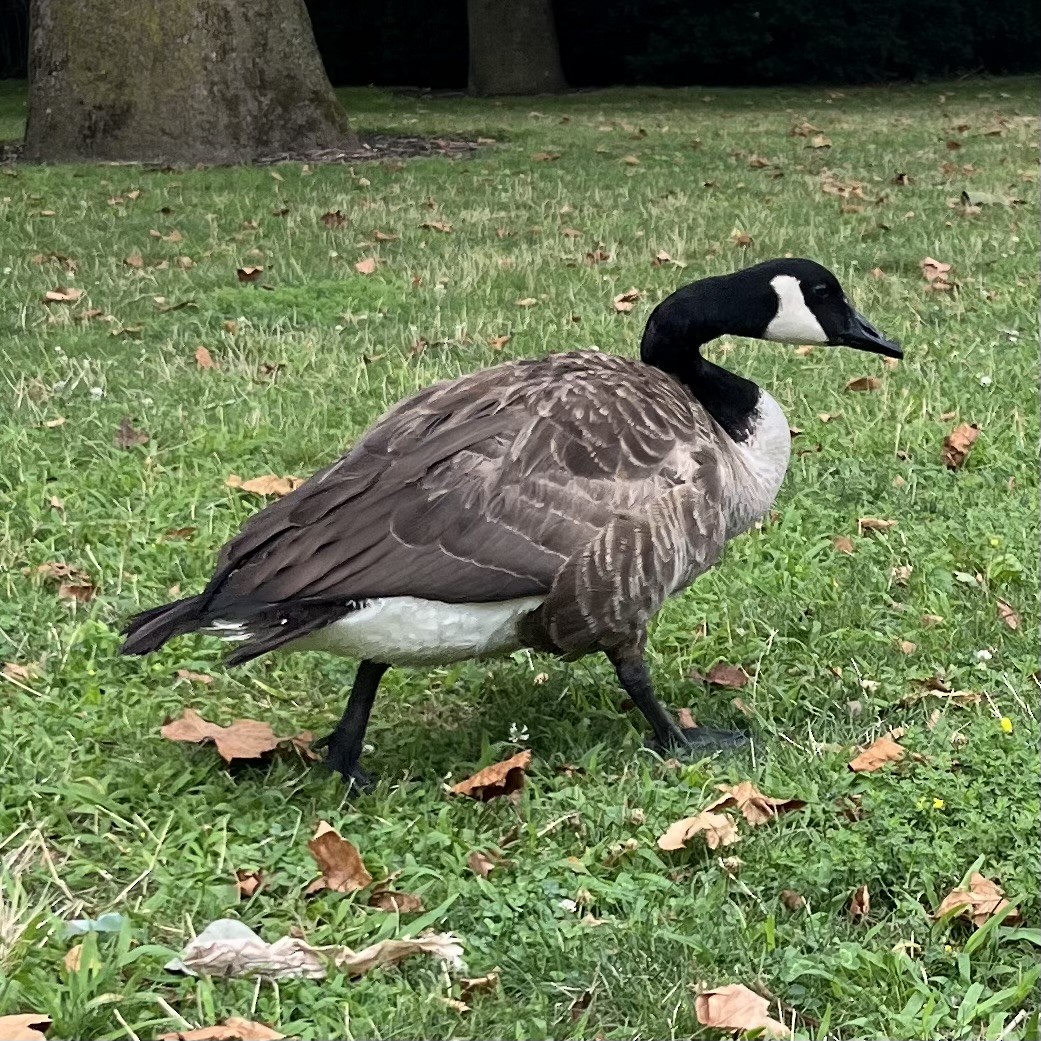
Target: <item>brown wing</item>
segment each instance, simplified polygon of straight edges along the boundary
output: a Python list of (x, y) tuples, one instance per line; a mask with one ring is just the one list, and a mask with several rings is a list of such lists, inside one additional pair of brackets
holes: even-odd
[(698, 469), (712, 464), (689, 449), (699, 432), (710, 435), (711, 421), (675, 380), (647, 366), (592, 351), (503, 365), (428, 388), (392, 409), (343, 457), (288, 496), (254, 516), (223, 550), (206, 594), (208, 615), (236, 617), (252, 607), (287, 602), (329, 602), (404, 595), (454, 602), (483, 602), (547, 593), (563, 563), (598, 534), (618, 511), (639, 509), (679, 484), (698, 484)]

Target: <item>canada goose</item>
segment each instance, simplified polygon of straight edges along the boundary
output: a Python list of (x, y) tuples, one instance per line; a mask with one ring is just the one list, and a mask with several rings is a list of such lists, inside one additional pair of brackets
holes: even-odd
[(663, 603), (719, 560), (725, 543), (767, 514), (785, 475), (790, 453), (790, 428), (777, 402), (757, 385), (702, 358), (699, 347), (724, 333), (777, 341), (847, 346), (899, 359), (903, 353), (856, 312), (833, 273), (809, 259), (779, 259), (684, 286), (654, 308), (644, 331), (639, 362), (590, 350), (506, 363), (426, 388), (392, 407), (342, 458), (251, 518), (219, 554), (215, 573), (202, 593), (145, 612), (130, 620), (122, 654), (147, 654), (179, 634), (202, 630), (239, 643), (226, 660), (236, 665), (278, 648), (322, 650), (361, 659), (345, 712), (327, 741), (329, 765), (361, 787), (370, 782), (358, 766), (368, 719), (382, 674), (391, 666), (430, 666), (528, 648), (572, 658), (602, 650), (613, 664), (621, 685), (649, 722), (657, 748), (710, 750), (743, 737), (705, 727), (681, 729), (657, 701), (644, 656), (647, 625)]

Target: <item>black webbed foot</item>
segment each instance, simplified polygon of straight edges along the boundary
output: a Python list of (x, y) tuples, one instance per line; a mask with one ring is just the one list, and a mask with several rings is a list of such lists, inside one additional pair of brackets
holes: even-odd
[(342, 740), (342, 734), (335, 730), (310, 746), (316, 750), (326, 749), (325, 766), (341, 775), (348, 788), (352, 787), (362, 792), (371, 791), (375, 786), (375, 781), (359, 766), (360, 750), (353, 748), (350, 742)]
[(676, 728), (675, 737), (666, 744), (661, 743), (655, 738), (649, 738), (644, 745), (663, 756), (696, 759), (703, 758), (717, 754), (730, 754), (742, 751), (748, 748), (751, 742), (749, 735), (742, 732), (704, 726)]

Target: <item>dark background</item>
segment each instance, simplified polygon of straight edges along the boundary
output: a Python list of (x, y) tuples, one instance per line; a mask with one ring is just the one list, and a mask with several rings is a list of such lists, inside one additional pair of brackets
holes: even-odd
[[(732, 85), (869, 82), (981, 73), (1025, 72), (1041, 68), (1041, 1), (1033, 0), (891, 0), (887, 3), (845, 0), (554, 0), (563, 66), (569, 84), (578, 87), (621, 84)], [(316, 35), (330, 78), (335, 85), (368, 84), (464, 89), (467, 81), (466, 0), (380, 0), (376, 3), (353, 0), (307, 0)], [(0, 79), (25, 77), (28, 0), (0, 0)]]

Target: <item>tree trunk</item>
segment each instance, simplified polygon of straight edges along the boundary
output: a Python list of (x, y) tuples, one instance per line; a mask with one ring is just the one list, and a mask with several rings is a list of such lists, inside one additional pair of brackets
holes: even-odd
[(321, 63), (303, 0), (32, 0), (30, 14), (29, 96), (24, 158), (40, 162), (101, 161), (159, 161), (185, 163), (246, 163), (266, 155), (342, 146), (353, 141), (346, 114), (338, 104)]
[(469, 50), (469, 92), (478, 95), (551, 93), (563, 90), (566, 86), (561, 66), (551, 0), (468, 0)]

